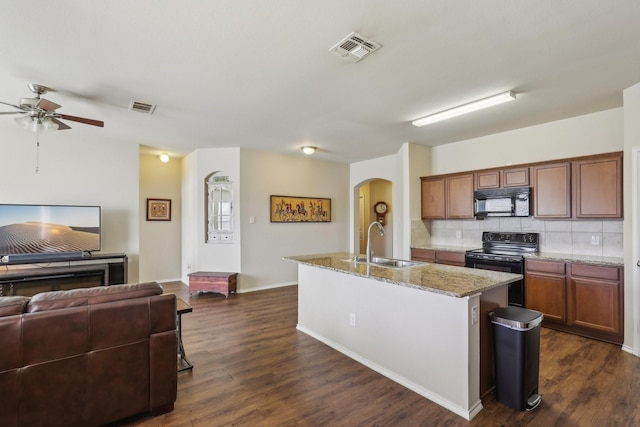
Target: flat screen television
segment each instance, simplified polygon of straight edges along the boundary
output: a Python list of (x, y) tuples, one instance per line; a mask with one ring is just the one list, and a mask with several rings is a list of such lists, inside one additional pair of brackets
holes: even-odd
[(7, 204), (0, 204), (0, 255), (3, 263), (9, 263), (17, 259), (33, 259), (49, 257), (73, 257), (101, 250), (101, 206), (41, 205)]

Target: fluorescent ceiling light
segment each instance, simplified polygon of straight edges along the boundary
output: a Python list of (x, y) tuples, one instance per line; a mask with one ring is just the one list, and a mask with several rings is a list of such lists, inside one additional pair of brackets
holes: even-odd
[(443, 111), (417, 119), (412, 122), (413, 125), (419, 127), (458, 116), (489, 107), (511, 101), (516, 99), (515, 93), (511, 91), (502, 93), (475, 101)]

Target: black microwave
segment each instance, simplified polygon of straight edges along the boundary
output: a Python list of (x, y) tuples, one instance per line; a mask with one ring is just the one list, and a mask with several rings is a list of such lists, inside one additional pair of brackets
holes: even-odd
[(505, 217), (526, 217), (530, 216), (531, 207), (530, 200), (531, 187), (516, 187), (512, 188), (490, 189), (478, 190), (474, 191), (474, 215), (478, 218), (482, 218), (494, 216)]

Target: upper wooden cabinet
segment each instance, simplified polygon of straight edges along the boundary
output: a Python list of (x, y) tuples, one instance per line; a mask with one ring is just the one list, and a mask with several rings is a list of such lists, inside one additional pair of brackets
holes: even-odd
[(522, 187), (530, 185), (529, 168), (527, 167), (519, 167), (517, 168), (511, 168), (503, 170), (503, 180), (502, 187), (506, 188), (509, 187)]
[(502, 175), (500, 170), (492, 170), (488, 171), (481, 171), (475, 173), (475, 189), (487, 189), (500, 188), (501, 184), (501, 175)]
[(446, 215), (445, 206), (445, 177), (428, 177), (426, 178), (422, 178), (421, 188), (422, 216), (423, 219), (444, 219)]
[(422, 194), (422, 219), (438, 219), (453, 218), (458, 219), (473, 218), (473, 174), (469, 173), (434, 177), (423, 177), (421, 190)]
[(596, 158), (574, 161), (573, 166), (574, 213), (576, 218), (622, 218), (622, 154), (616, 153), (611, 157), (604, 158), (600, 156)]
[(446, 178), (446, 217), (454, 219), (474, 218), (473, 203), (473, 174), (460, 175), (450, 176)]
[(485, 189), (519, 187), (529, 186), (529, 167), (515, 167), (517, 168), (498, 169), (494, 170), (480, 171), (475, 173), (475, 190)]
[(533, 216), (540, 219), (614, 219), (623, 217), (623, 152), (610, 153), (566, 159), (553, 162), (534, 163), (505, 168), (491, 169), (452, 174), (422, 177), (422, 219), (473, 219), (473, 190), (518, 187), (532, 187)]
[(561, 162), (551, 164), (537, 165), (532, 167), (532, 172), (534, 200), (534, 216), (540, 218), (571, 218), (571, 187), (570, 183), (571, 175), (571, 162)]

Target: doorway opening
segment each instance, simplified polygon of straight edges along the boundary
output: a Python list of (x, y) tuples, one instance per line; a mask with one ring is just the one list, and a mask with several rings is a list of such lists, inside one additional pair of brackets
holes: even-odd
[(394, 212), (393, 207), (393, 185), (391, 181), (380, 179), (372, 179), (359, 184), (353, 188), (356, 202), (354, 207), (358, 223), (356, 228), (358, 235), (354, 245), (354, 253), (365, 254), (368, 241), (367, 231), (369, 226), (373, 221), (377, 221), (381, 222), (384, 228), (384, 237), (377, 233), (372, 233), (371, 238), (372, 249), (375, 255), (389, 258), (393, 258), (393, 216)]

